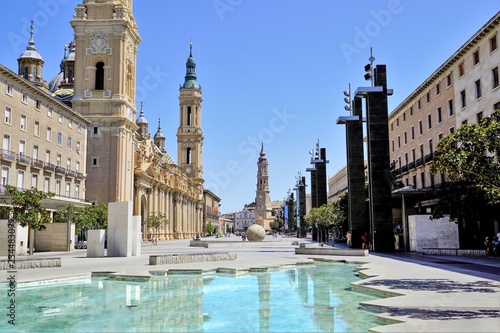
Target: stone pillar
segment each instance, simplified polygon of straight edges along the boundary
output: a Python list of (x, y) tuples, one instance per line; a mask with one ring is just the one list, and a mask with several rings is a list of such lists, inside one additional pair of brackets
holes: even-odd
[(300, 238), (305, 238), (307, 235), (307, 227), (305, 219), (306, 213), (306, 200), (305, 196), (306, 192), (305, 186), (306, 188), (306, 181), (305, 177), (301, 177), (301, 184), (299, 187), (299, 204), (300, 226)]
[[(317, 172), (315, 159), (310, 162), (315, 166), (312, 168), (307, 168), (306, 171), (310, 172), (311, 180), (310, 179), (311, 187), (311, 208), (316, 208), (320, 206), (318, 206), (317, 185)], [(318, 235), (317, 226), (313, 224), (312, 229), (312, 238), (313, 242), (318, 240)]]
[(377, 65), (374, 71), (375, 86), (384, 88), (382, 92), (373, 92), (367, 94), (367, 128), (368, 150), (369, 190), (369, 200), (370, 228), (373, 241), (373, 250), (379, 252), (394, 251), (394, 243), (391, 200), (391, 186), (389, 145), (387, 89), (386, 65)]
[(353, 99), (353, 116), (358, 116), (358, 120), (346, 122), (347, 165), (348, 195), (348, 222), (349, 228), (352, 233), (352, 248), (361, 248), (361, 237), (365, 230), (370, 230), (367, 217), (365, 185), (364, 158), (363, 145), (362, 103), (362, 99), (358, 97)]

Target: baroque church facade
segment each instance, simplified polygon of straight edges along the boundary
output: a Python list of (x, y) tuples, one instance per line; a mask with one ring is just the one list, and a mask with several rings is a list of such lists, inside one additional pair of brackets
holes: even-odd
[[(60, 67), (60, 72), (47, 85), (42, 77), (43, 60), (33, 59), (33, 67), (19, 63), (18, 75), (30, 79), (32, 86), (51, 94), (55, 103), (81, 117), (86, 131), (85, 141), (82, 145), (84, 160), (79, 170), (85, 177), (84, 200), (92, 202), (106, 203), (128, 201), (133, 203), (133, 215), (142, 217), (142, 239), (150, 239), (153, 235), (158, 239), (181, 239), (201, 236), (205, 228), (203, 221), (203, 180), (202, 157), (203, 135), (201, 124), (202, 89), (196, 78), (196, 64), (192, 55), (192, 44), (186, 66), (186, 76), (179, 92), (179, 125), (177, 135), (178, 158), (176, 163), (167, 153), (165, 147), (165, 137), (162, 132), (159, 118), (157, 132), (151, 137), (142, 104), (139, 115), (136, 109), (136, 63), (138, 47), (141, 41), (132, 11), (132, 0), (83, 0), (82, 4), (77, 5), (71, 23), (74, 33), (74, 41), (70, 43)], [(146, 226), (147, 217), (160, 213), (169, 221), (156, 229)]]

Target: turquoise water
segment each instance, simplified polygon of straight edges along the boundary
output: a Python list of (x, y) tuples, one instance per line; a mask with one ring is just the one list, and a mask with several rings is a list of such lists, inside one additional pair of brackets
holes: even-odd
[[(153, 278), (147, 282), (114, 281), (103, 278), (93, 278), (91, 282), (40, 287), (16, 288), (16, 326), (9, 325), (5, 315), (0, 323), (0, 332), (367, 332), (368, 328), (380, 325), (376, 320), (375, 314), (359, 309), (359, 302), (374, 299), (374, 296), (349, 291), (349, 283), (357, 280), (354, 265), (318, 263), (314, 265), (306, 265), (278, 271), (251, 273), (239, 276), (214, 274), (210, 276), (192, 275), (170, 275), (165, 278)], [(9, 303), (3, 291), (0, 297), (1, 309)]]

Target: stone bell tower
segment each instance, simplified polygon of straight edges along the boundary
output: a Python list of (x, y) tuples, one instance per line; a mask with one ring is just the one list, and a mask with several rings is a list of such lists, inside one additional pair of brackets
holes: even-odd
[(71, 24), (74, 30), (75, 48), (74, 91), (73, 108), (93, 123), (88, 127), (86, 200), (105, 203), (121, 201), (131, 201), (133, 197), (134, 135), (138, 127), (135, 123), (136, 113), (135, 99), (136, 81), (136, 66), (137, 48), (141, 40), (138, 33), (138, 28), (132, 13), (132, 0), (83, 0), (83, 4), (77, 5)]
[(195, 182), (201, 186), (203, 184), (202, 153), (203, 139), (204, 139), (201, 127), (201, 114), (202, 90), (197, 81), (196, 72), (196, 64), (192, 55), (192, 42), (190, 45), (190, 53), (186, 63), (186, 74), (184, 83), (180, 88), (179, 105), (180, 103), (180, 123), (177, 134), (178, 154), (178, 158), (177, 162), (180, 168)]

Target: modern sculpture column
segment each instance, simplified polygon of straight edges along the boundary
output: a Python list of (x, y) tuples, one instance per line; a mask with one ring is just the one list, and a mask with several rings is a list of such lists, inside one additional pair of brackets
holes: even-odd
[(387, 86), (386, 65), (377, 65), (374, 71), (374, 89), (366, 94), (367, 114), (367, 127), (369, 187), (369, 203), (370, 223), (372, 234), (373, 250), (379, 252), (394, 251), (393, 223), (392, 218), (391, 193), (390, 166), (388, 122), (388, 104), (387, 100), (388, 92)]
[(358, 120), (346, 121), (347, 161), (348, 197), (348, 222), (349, 228), (352, 234), (352, 248), (361, 248), (361, 237), (365, 230), (370, 230), (367, 217), (367, 210), (365, 186), (364, 156), (363, 147), (362, 98), (354, 98), (353, 103), (353, 115)]

